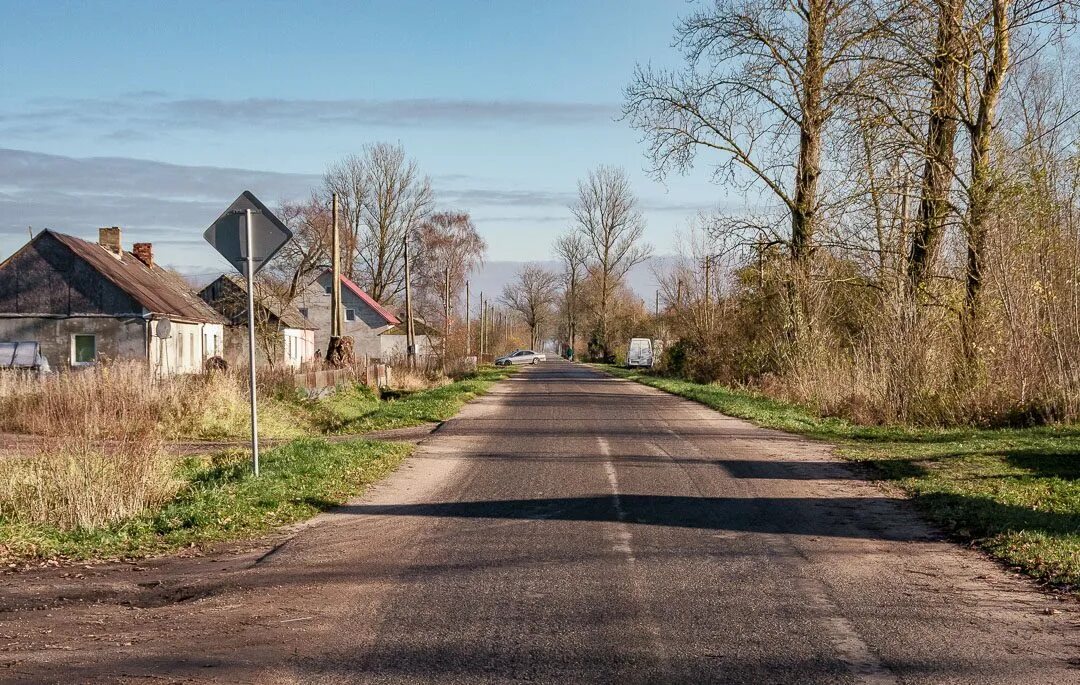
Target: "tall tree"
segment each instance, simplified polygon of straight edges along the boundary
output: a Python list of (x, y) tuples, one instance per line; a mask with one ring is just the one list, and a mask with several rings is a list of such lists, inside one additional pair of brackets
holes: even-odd
[(803, 0), (793, 3), (782, 0), (717, 0), (708, 8), (694, 13), (676, 25), (676, 42), (684, 51), (686, 67), (676, 73), (640, 67), (626, 91), (625, 115), (634, 127), (644, 132), (655, 172), (661, 176), (673, 169), (685, 171), (692, 166), (698, 149), (719, 154), (714, 177), (768, 190), (789, 216), (790, 230), (786, 240), (793, 268), (791, 288), (793, 332), (798, 339), (801, 318), (809, 316), (806, 292), (824, 203), (820, 187), (826, 126), (837, 109), (857, 91), (864, 76), (858, 56), (880, 27), (871, 4), (845, 0)]
[(580, 232), (570, 232), (557, 238), (553, 249), (562, 265), (563, 293), (563, 303), (567, 319), (567, 335), (571, 349), (576, 349), (577, 326), (581, 307), (580, 290), (583, 281), (588, 275), (589, 244)]
[[(468, 274), (483, 263), (487, 245), (480, 235), (467, 212), (442, 211), (432, 214), (420, 226), (417, 232), (418, 251), (416, 257), (415, 276), (420, 310), (430, 319), (439, 320), (449, 311), (453, 314), (454, 305), (460, 297)], [(444, 322), (445, 328), (450, 329), (450, 319)], [(449, 292), (445, 286), (449, 277)]]
[(645, 224), (626, 175), (622, 169), (601, 166), (589, 172), (587, 178), (578, 182), (578, 198), (570, 207), (576, 222), (576, 230), (587, 247), (589, 272), (599, 283), (599, 300), (597, 315), (597, 336), (606, 356), (610, 351), (610, 343), (607, 338), (609, 310), (612, 294), (632, 267), (645, 261), (651, 255), (651, 247), (641, 242)]
[(278, 214), (293, 233), (293, 238), (285, 245), (268, 266), (268, 270), (282, 285), (282, 296), (285, 302), (292, 302), (301, 290), (312, 282), (328, 265), (330, 257), (330, 244), (331, 218), (329, 210), (315, 192), (306, 202), (283, 202)]
[(504, 286), (501, 300), (508, 307), (519, 314), (530, 331), (530, 347), (534, 349), (540, 346), (542, 330), (552, 321), (553, 309), (558, 290), (558, 275), (535, 264), (528, 264), (519, 271), (515, 281)]
[(379, 143), (364, 147), (362, 155), (349, 157), (328, 170), (324, 179), (325, 191), (339, 193), (348, 226), (347, 240), (343, 242), (343, 249), (348, 250), (346, 274), (360, 281), (372, 297), (381, 302), (393, 300), (404, 288), (404, 240), (412, 238), (431, 210), (433, 195), (429, 179), (421, 174), (415, 161), (407, 157), (401, 145)]
[(957, 109), (960, 70), (964, 61), (963, 26), (965, 0), (937, 0), (937, 35), (933, 53), (928, 115), (921, 197), (910, 252), (908, 270), (909, 286), (912, 293), (917, 293), (928, 277), (944, 232), (950, 208), (949, 195), (956, 173), (955, 139), (958, 125)]

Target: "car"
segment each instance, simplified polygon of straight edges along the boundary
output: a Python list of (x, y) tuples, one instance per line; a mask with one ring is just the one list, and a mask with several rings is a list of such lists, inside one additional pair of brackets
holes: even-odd
[(494, 362), (496, 366), (505, 366), (525, 364), (535, 364), (546, 361), (546, 355), (529, 350), (518, 350), (498, 358)]

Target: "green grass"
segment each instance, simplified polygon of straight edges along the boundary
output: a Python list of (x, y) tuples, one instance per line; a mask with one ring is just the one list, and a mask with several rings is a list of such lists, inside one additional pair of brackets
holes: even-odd
[(513, 373), (513, 368), (482, 367), (474, 376), (431, 389), (389, 394), (380, 399), (372, 390), (361, 386), (335, 394), (321, 401), (315, 423), (323, 431), (330, 434), (350, 434), (420, 425), (426, 423), (443, 421), (455, 415), (467, 401), (485, 392), (497, 381)]
[(175, 498), (162, 507), (114, 525), (91, 529), (62, 530), (48, 526), (19, 524), (0, 520), (0, 557), (11, 559), (44, 558), (90, 559), (142, 557), (208, 543), (254, 536), (282, 525), (303, 520), (361, 493), (368, 485), (392, 471), (411, 451), (410, 445), (362, 440), (331, 444), (317, 439), (302, 439), (263, 453), (260, 478), (252, 476), (249, 455), (237, 450), (212, 457), (192, 458), (176, 465), (178, 477), (185, 483)]
[(1034, 577), (1067, 589), (1080, 590), (1080, 426), (990, 430), (970, 428), (924, 429), (890, 426), (861, 426), (841, 419), (820, 417), (804, 407), (780, 401), (753, 392), (703, 384), (602, 365), (604, 371), (700, 402), (727, 415), (747, 419), (762, 426), (801, 434), (836, 444), (841, 457), (873, 465), (882, 478), (899, 485), (931, 520), (959, 538), (974, 542), (994, 557)]

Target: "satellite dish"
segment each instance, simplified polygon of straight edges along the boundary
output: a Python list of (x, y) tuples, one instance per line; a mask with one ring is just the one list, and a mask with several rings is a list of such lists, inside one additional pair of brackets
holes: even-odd
[(163, 339), (167, 339), (170, 337), (171, 329), (171, 321), (167, 318), (161, 318), (157, 323), (155, 333), (156, 337)]

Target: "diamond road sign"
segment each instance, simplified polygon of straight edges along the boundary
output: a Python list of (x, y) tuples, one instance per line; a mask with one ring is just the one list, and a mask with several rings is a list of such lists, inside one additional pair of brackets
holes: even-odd
[(250, 209), (253, 275), (269, 262), (273, 257), (292, 237), (292, 232), (261, 202), (249, 191), (244, 191), (232, 204), (204, 233), (204, 238), (242, 274), (247, 276), (247, 253), (246, 218)]

